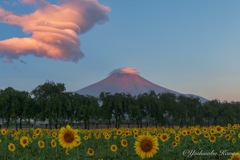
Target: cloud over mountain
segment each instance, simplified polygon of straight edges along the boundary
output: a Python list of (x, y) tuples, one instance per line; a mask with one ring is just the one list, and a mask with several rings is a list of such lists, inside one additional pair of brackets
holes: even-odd
[(166, 93), (181, 94), (179, 93), (171, 90), (160, 86), (155, 84), (140, 76), (137, 70), (133, 68), (121, 68), (119, 69), (113, 70), (109, 75), (108, 77), (98, 82), (83, 88), (77, 91), (77, 93), (85, 95), (100, 96), (98, 95), (102, 92), (119, 93), (128, 93), (132, 95), (137, 95), (151, 91), (155, 91), (157, 93)]
[[(23, 31), (24, 32), (31, 35), (30, 37), (18, 38), (20, 37), (12, 37), (12, 38), (0, 41), (0, 57), (10, 59), (17, 59), (21, 56), (31, 54), (40, 57), (45, 57), (62, 60), (71, 61), (77, 61), (83, 57), (83, 53), (80, 49), (80, 42), (78, 35), (86, 32), (93, 27), (96, 23), (101, 24), (108, 21), (107, 13), (111, 10), (109, 7), (99, 4), (97, 0), (61, 0), (59, 5), (55, 5), (50, 3), (46, 1), (41, 0), (42, 4), (32, 13), (23, 15), (18, 15), (4, 9), (0, 7), (0, 22), (5, 23), (12, 25), (16, 25), (22, 27)], [(34, 3), (37, 1), (31, 0), (23, 0), (20, 2), (27, 3)]]
[(158, 94), (159, 93), (161, 94), (166, 93), (170, 93), (174, 94), (178, 96), (183, 95), (188, 97), (199, 98), (201, 103), (208, 101), (208, 100), (202, 97), (196, 95), (190, 94), (185, 94), (171, 90), (153, 83), (150, 81), (140, 76), (137, 70), (133, 68), (120, 68), (112, 71), (109, 75), (109, 76), (102, 80), (93, 84), (76, 91), (76, 93), (84, 95), (89, 95), (97, 97), (99, 96), (101, 92), (108, 92), (112, 94), (117, 93), (127, 93), (133, 95), (137, 95), (150, 92), (151, 91), (153, 91)]

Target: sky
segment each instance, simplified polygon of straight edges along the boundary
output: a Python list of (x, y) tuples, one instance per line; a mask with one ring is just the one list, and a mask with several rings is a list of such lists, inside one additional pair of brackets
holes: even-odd
[(64, 83), (67, 91), (75, 91), (106, 78), (110, 72), (118, 68), (129, 67), (136, 68), (141, 76), (158, 85), (181, 93), (198, 95), (210, 100), (215, 99), (222, 101), (240, 101), (240, 44), (240, 1), (236, 0), (229, 1), (223, 0), (203, 0), (199, 1), (189, 0), (184, 1), (174, 0), (155, 0), (151, 1), (145, 0), (131, 1), (125, 0), (20, 0), (1, 0), (0, 5), (0, 89), (11, 87), (17, 90), (31, 91), (39, 85), (43, 84), (47, 81), (53, 81), (57, 83)]

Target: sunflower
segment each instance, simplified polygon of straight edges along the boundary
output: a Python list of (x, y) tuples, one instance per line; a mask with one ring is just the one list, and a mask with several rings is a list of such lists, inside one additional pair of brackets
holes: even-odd
[[(173, 128), (172, 130), (171, 128), (170, 133), (175, 134), (176, 132)], [(155, 134), (156, 134), (156, 133), (155, 132)]]
[(230, 128), (231, 126), (231, 124), (227, 124), (227, 128)]
[(20, 143), (23, 148), (25, 148), (29, 143), (29, 138), (26, 136), (22, 136), (20, 140)]
[(217, 139), (216, 136), (212, 135), (210, 136), (209, 137), (209, 141), (212, 143), (214, 143), (216, 140)]
[(57, 147), (55, 146), (57, 145), (55, 140), (53, 138), (51, 141), (51, 147), (53, 148)]
[(164, 134), (161, 134), (159, 138), (160, 138), (162, 142), (166, 142), (170, 137), (170, 135), (166, 133), (162, 133)]
[(222, 134), (226, 134), (226, 130), (223, 126), (223, 129)]
[(38, 135), (34, 133), (32, 136), (32, 139), (37, 139), (38, 137)]
[(172, 147), (175, 148), (177, 147), (178, 143), (179, 142), (173, 141), (172, 143)]
[(101, 138), (101, 134), (99, 134), (95, 136), (95, 139), (100, 139)]
[(240, 160), (240, 152), (237, 152), (239, 153), (233, 154), (230, 158), (230, 160)]
[(7, 131), (6, 129), (2, 129), (1, 132), (2, 135), (6, 135)]
[(209, 138), (210, 135), (207, 131), (205, 134), (204, 132), (204, 137), (207, 138)]
[(86, 142), (88, 140), (88, 136), (84, 136), (83, 138)]
[(35, 129), (34, 132), (33, 130), (34, 134), (40, 135), (38, 134), (42, 133), (42, 129), (40, 128)]
[(115, 144), (112, 144), (110, 148), (111, 148), (111, 151), (116, 152), (118, 148), (117, 147)]
[(183, 130), (181, 134), (184, 136), (186, 136), (188, 134), (187, 130)]
[(201, 130), (199, 128), (195, 128), (194, 131), (194, 132), (196, 135), (200, 135), (201, 134)]
[(125, 136), (130, 136), (131, 134), (131, 132), (127, 130), (125, 133)]
[(130, 129), (129, 128), (125, 128), (125, 131), (130, 131)]
[(137, 139), (138, 138), (138, 134), (134, 134), (134, 138)]
[(45, 147), (45, 142), (41, 140), (39, 140), (38, 143), (38, 147), (41, 149)]
[(52, 137), (57, 138), (57, 132), (53, 131), (52, 133)]
[(226, 140), (230, 140), (231, 139), (231, 135), (230, 134), (226, 134), (225, 136)]
[(14, 152), (16, 148), (14, 144), (13, 143), (9, 143), (8, 147), (9, 151)]
[(87, 154), (91, 156), (94, 155), (94, 150), (92, 148), (88, 148), (87, 153)]
[(127, 147), (128, 143), (129, 142), (125, 139), (123, 139), (121, 140), (121, 144), (123, 147)]
[(104, 135), (104, 137), (106, 140), (110, 139), (111, 135), (107, 133), (107, 134)]
[(208, 131), (207, 127), (202, 127), (202, 130), (205, 134), (205, 132), (209, 132)]
[(67, 149), (71, 149), (79, 145), (80, 145), (80, 140), (81, 140), (79, 135), (77, 134), (77, 130), (72, 129), (68, 124), (65, 129), (63, 126), (60, 130), (58, 138), (59, 142), (62, 147)]
[(90, 133), (88, 136), (88, 139), (91, 139), (92, 137), (92, 135)]
[(223, 129), (224, 131), (223, 127), (222, 127), (218, 125), (215, 127), (215, 131), (218, 133), (222, 133)]
[(142, 159), (146, 158), (150, 158), (154, 156), (153, 155), (157, 153), (157, 151), (159, 148), (158, 138), (150, 135), (140, 135), (135, 143), (134, 146), (136, 154), (142, 158)]
[(236, 143), (236, 138), (232, 138), (232, 143)]
[(240, 124), (235, 124), (231, 127), (234, 129), (238, 129), (239, 125)]
[(198, 144), (198, 141), (196, 137), (192, 136), (192, 142), (196, 144), (197, 142)]
[(234, 130), (230, 130), (230, 134), (233, 135), (235, 134), (235, 131)]
[(238, 137), (240, 140), (240, 133), (238, 133)]
[(134, 128), (133, 131), (134, 134), (138, 134), (138, 129), (136, 128)]
[(212, 135), (217, 133), (216, 132), (213, 128), (212, 128), (211, 130), (210, 128), (210, 132)]
[(174, 139), (176, 140), (174, 141), (180, 142), (181, 138), (180, 140), (180, 136), (176, 135)]
[(122, 134), (122, 130), (120, 129), (118, 129), (116, 133), (117, 135), (121, 135)]

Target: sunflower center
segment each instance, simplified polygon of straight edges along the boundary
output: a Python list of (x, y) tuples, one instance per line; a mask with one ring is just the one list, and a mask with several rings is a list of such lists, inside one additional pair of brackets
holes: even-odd
[(142, 141), (140, 145), (142, 151), (147, 152), (149, 152), (153, 147), (153, 145), (151, 141), (145, 139), (145, 140)]
[(23, 144), (26, 144), (27, 142), (27, 140), (25, 138), (23, 141)]
[(70, 143), (74, 141), (74, 137), (72, 133), (66, 133), (64, 136), (64, 138), (65, 142)]

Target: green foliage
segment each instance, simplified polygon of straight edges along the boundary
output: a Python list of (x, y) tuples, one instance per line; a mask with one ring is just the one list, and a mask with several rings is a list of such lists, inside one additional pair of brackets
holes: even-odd
[(162, 126), (168, 126), (177, 125), (181, 126), (196, 125), (222, 125), (238, 123), (240, 122), (240, 102), (221, 102), (218, 100), (213, 100), (201, 103), (198, 98), (183, 96), (179, 96), (169, 93), (157, 94), (153, 91), (135, 96), (123, 93), (116, 93), (114, 94), (102, 92), (98, 97), (80, 95), (72, 92), (66, 92), (65, 85), (62, 83), (56, 83), (48, 80), (46, 83), (38, 86), (30, 93), (23, 91), (18, 91), (10, 87), (0, 91), (0, 116), (1, 120), (6, 127), (9, 127), (10, 123), (19, 123), (20, 129), (22, 126), (22, 120), (30, 119), (43, 121), (47, 120), (49, 129), (54, 126), (57, 128), (61, 125), (69, 124), (84, 123), (84, 128), (90, 128), (90, 124), (93, 123), (97, 125), (102, 124), (113, 125), (117, 128), (124, 124), (129, 126), (132, 125), (138, 125), (138, 127), (142, 127), (151, 125)]
[[(231, 159), (232, 154), (237, 154), (240, 150), (240, 134), (239, 136), (240, 129), (240, 125), (236, 124), (232, 125), (228, 124), (227, 126), (202, 126), (204, 127), (197, 126), (181, 127), (177, 126), (169, 127), (159, 127), (137, 128), (127, 128), (93, 129), (88, 130), (84, 129), (76, 129), (77, 133), (80, 137), (80, 145), (68, 150), (64, 148), (60, 145), (58, 136), (59, 134), (59, 129), (48, 129), (32, 128), (16, 130), (12, 129), (0, 129), (0, 159), (27, 160), (56, 160), (54, 159), (63, 160), (76, 160), (80, 159), (87, 160), (97, 160), (102, 159), (106, 160), (110, 159), (119, 160), (127, 159), (134, 160), (140, 160), (141, 158), (136, 153), (134, 145), (138, 140), (136, 136), (147, 135), (156, 136), (159, 148), (150, 160), (203, 160), (207, 159), (218, 160), (222, 160)], [(24, 135), (29, 139), (28, 144), (25, 148), (21, 145), (20, 140)], [(15, 144), (15, 149), (12, 153), (8, 147), (9, 143)], [(117, 145), (117, 150), (114, 152), (110, 149), (113, 144)], [(94, 152), (93, 156), (87, 153), (88, 149), (91, 148)], [(39, 141), (43, 141), (45, 145), (41, 148), (38, 144)], [(127, 141), (127, 145), (123, 146), (121, 142), (123, 139)], [(163, 140), (161, 135), (167, 135), (168, 139)], [(215, 141), (210, 141), (211, 136), (216, 138)], [(50, 143), (55, 140), (55, 147)], [(195, 130), (199, 130), (199, 134), (195, 134)], [(218, 132), (217, 128), (223, 128)], [(210, 137), (205, 137), (207, 133)], [(179, 136), (179, 140), (175, 138)], [(173, 145), (174, 142), (177, 145)]]

